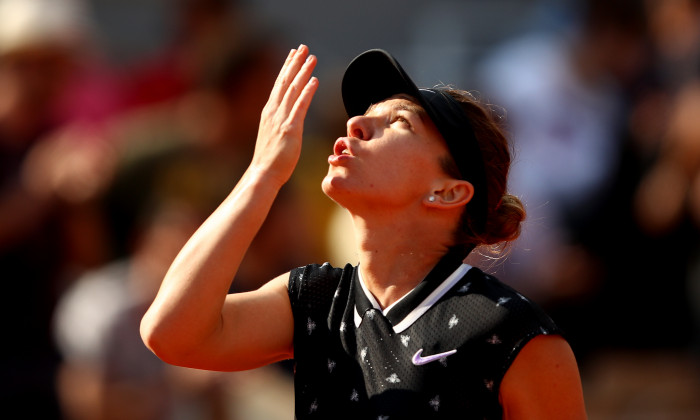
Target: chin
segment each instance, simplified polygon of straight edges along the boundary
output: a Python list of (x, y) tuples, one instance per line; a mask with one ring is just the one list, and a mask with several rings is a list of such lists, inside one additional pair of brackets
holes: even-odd
[(328, 174), (323, 180), (321, 186), (325, 195), (338, 204), (343, 207), (346, 207), (345, 203), (351, 198), (352, 193), (347, 187), (347, 183), (344, 179)]
[(334, 197), (338, 189), (339, 180), (331, 175), (330, 174), (323, 178), (321, 185), (322, 191), (330, 198), (334, 200)]

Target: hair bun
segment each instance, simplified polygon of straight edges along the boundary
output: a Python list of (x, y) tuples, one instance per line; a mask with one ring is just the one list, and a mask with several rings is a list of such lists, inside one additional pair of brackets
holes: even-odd
[(485, 232), (482, 238), (484, 244), (491, 245), (506, 241), (512, 241), (518, 238), (521, 232), (521, 225), (527, 215), (524, 206), (518, 197), (505, 193), (492, 212), (490, 212), (487, 222)]

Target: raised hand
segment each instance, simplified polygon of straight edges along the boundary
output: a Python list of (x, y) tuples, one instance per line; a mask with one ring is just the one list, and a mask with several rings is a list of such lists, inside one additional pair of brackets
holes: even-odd
[(308, 46), (302, 45), (297, 49), (291, 50), (277, 78), (267, 103), (263, 108), (254, 155), (251, 164), (251, 169), (265, 173), (270, 179), (281, 185), (289, 179), (298, 161), (301, 150), (304, 120), (313, 96), (318, 86), (317, 78), (311, 76), (317, 62), (315, 56), (309, 54)]
[(317, 59), (303, 46), (291, 51), (282, 68), (262, 113), (257, 141), (251, 165), (230, 194), (190, 238), (173, 262), (154, 301), (141, 322), (141, 334), (148, 347), (162, 359), (171, 364), (215, 370), (230, 370), (247, 369), (291, 357), (293, 340), (293, 319), (287, 289), (288, 274), (279, 276), (257, 291), (229, 295), (230, 285), (250, 244), (262, 225), (281, 187), (290, 177), (298, 161), (301, 150), (304, 119), (318, 84), (317, 78), (311, 76)]

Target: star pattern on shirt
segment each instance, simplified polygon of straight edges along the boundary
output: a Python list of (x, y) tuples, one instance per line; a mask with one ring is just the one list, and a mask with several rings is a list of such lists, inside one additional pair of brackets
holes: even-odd
[(360, 358), (364, 363), (368, 363), (367, 357), (368, 351), (368, 347), (365, 347), (360, 350)]
[[(405, 327), (390, 329), (394, 321), (378, 308), (354, 308), (355, 323), (350, 315), (336, 324), (336, 330), (346, 334), (340, 338), (356, 338), (351, 332), (372, 328), (384, 328), (386, 320), (390, 320), (388, 333), (381, 336), (372, 336), (372, 340), (358, 339), (353, 353), (347, 353), (363, 371), (372, 376), (375, 389), (371, 391), (344, 379), (348, 371), (345, 357), (327, 356), (327, 373), (323, 374), (329, 383), (337, 380), (340, 387), (331, 399), (327, 400), (324, 393), (311, 390), (304, 397), (304, 404), (299, 406), (302, 413), (306, 406), (308, 413), (317, 416), (344, 400), (340, 406), (360, 411), (372, 396), (388, 391), (410, 389), (419, 370), (428, 368), (405, 367), (405, 352), (414, 352), (420, 346), (428, 345), (436, 338), (457, 336), (471, 329), (472, 321), (470, 314), (448, 306), (448, 310), (441, 313), (438, 322), (432, 324), (427, 331), (427, 343), (424, 334)], [(508, 331), (491, 329), (479, 333), (471, 338), (482, 343), (476, 346), (490, 353), (497, 354), (520, 346), (510, 336)], [(444, 415), (454, 408), (453, 394), (443, 389), (434, 389), (441, 394), (424, 394), (414, 400), (415, 407)], [(492, 312), (496, 314), (518, 310), (523, 301), (529, 302), (523, 295), (500, 291), (485, 296)], [(334, 329), (330, 317), (328, 322), (319, 322), (320, 317), (307, 314), (306, 326), (301, 316), (299, 320), (299, 336), (305, 336), (304, 331), (313, 340), (318, 340)], [(501, 380), (500, 376), (487, 372), (473, 379), (481, 395), (495, 395), (496, 385)], [(430, 373), (440, 374), (443, 369), (462, 368), (463, 359), (443, 357), (432, 359), (430, 366), (435, 366)], [(453, 283), (450, 296), (474, 294), (481, 297), (480, 282)], [(430, 348), (429, 354), (435, 355), (454, 348), (461, 349), (460, 344), (440, 344)], [(377, 420), (389, 420), (390, 416), (377, 411), (373, 413)], [(336, 300), (345, 295), (340, 286), (331, 297)], [(365, 327), (360, 327), (360, 311), (364, 311)], [(550, 332), (541, 325), (535, 331), (546, 334)], [(314, 369), (323, 372), (322, 358)], [(475, 302), (467, 297), (459, 296), (460, 301)], [(329, 298), (334, 291), (329, 290), (324, 299)], [(350, 349), (355, 344), (350, 341)], [(325, 382), (320, 386), (327, 386)]]
[(451, 329), (455, 327), (459, 322), (459, 320), (456, 315), (457, 314), (453, 314), (451, 318), (449, 319), (448, 324), (448, 328)]
[(386, 381), (394, 384), (402, 382), (396, 373), (392, 373), (389, 377), (386, 378)]
[(428, 402), (428, 403), (436, 412), (439, 411), (440, 405), (440, 398), (438, 394), (437, 396), (436, 396)]
[(307, 329), (308, 335), (311, 335), (315, 329), (316, 327), (316, 323), (310, 318), (308, 318), (307, 323)]
[(311, 404), (309, 408), (309, 413), (313, 413), (317, 411), (318, 409), (318, 401), (316, 400), (314, 400)]

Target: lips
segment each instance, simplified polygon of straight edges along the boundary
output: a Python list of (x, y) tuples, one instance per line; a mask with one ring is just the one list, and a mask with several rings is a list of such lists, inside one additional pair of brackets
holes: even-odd
[(337, 165), (345, 160), (354, 157), (348, 143), (345, 138), (340, 138), (335, 142), (333, 150), (333, 155), (329, 155), (328, 162), (332, 165)]
[(345, 139), (341, 138), (335, 142), (333, 152), (334, 150), (334, 155), (338, 156), (343, 155), (348, 155), (352, 156), (349, 146)]

